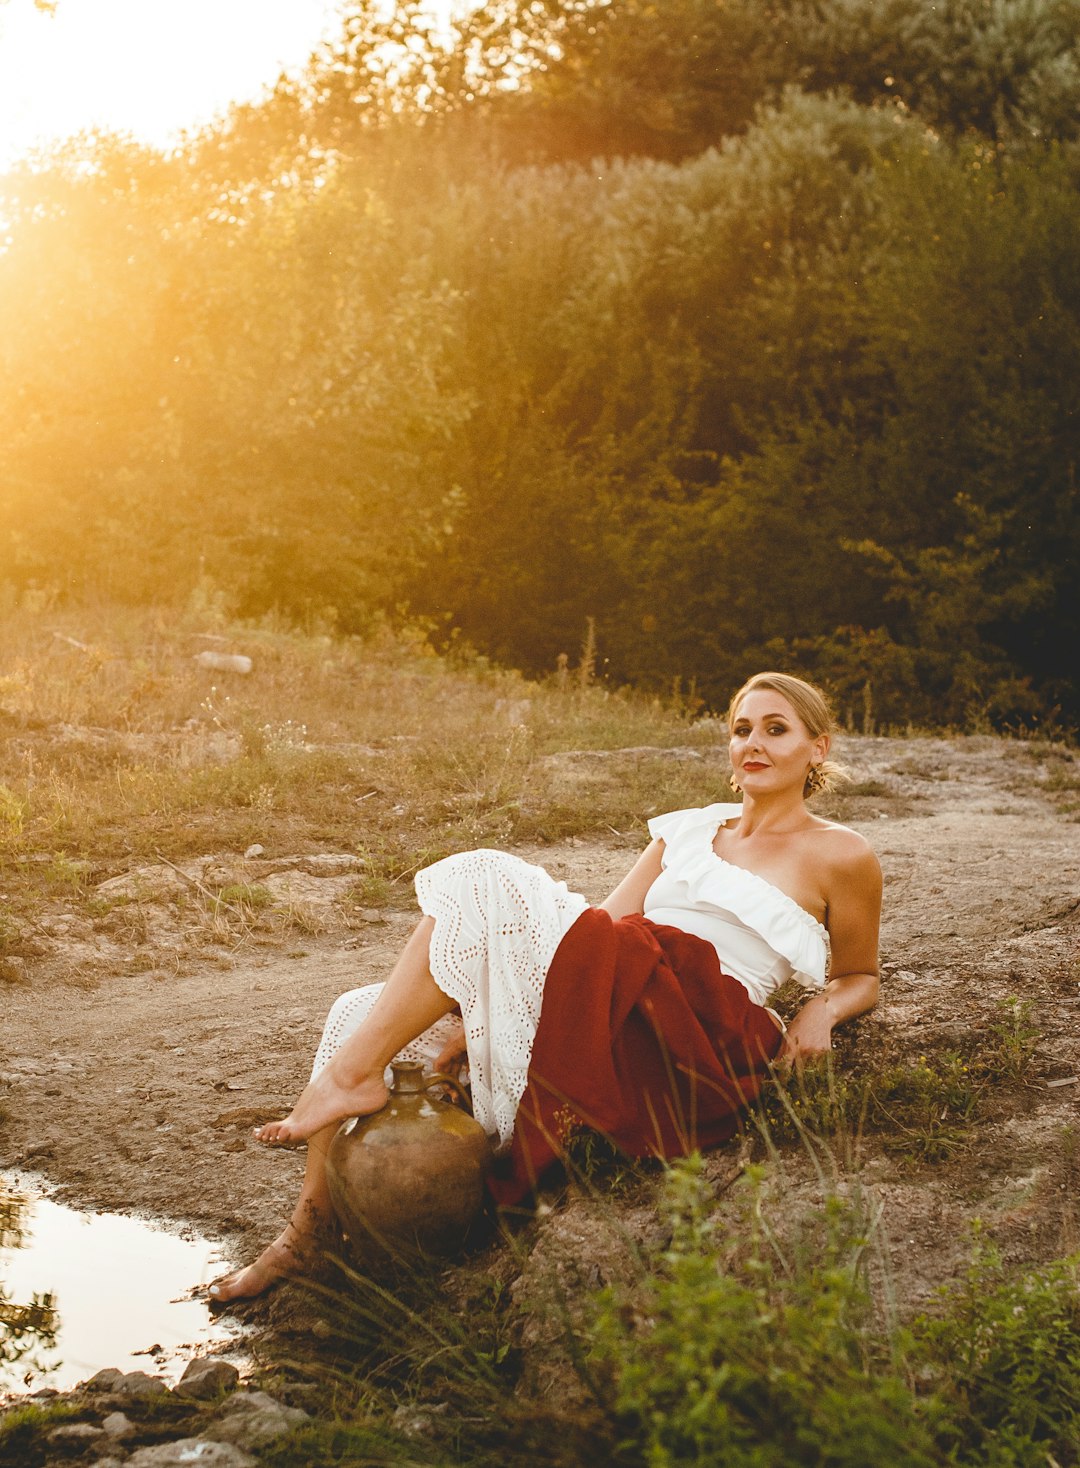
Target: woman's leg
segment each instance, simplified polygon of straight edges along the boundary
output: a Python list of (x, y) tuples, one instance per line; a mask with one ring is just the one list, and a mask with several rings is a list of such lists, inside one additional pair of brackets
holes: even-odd
[[(308, 1138), (307, 1165), (300, 1195), (283, 1232), (249, 1265), (219, 1279), (208, 1288), (211, 1299), (219, 1303), (258, 1296), (283, 1276), (304, 1272), (317, 1257), (319, 1236), (329, 1232), (334, 1223), (325, 1168), (326, 1155), (342, 1119), (378, 1109), (386, 1101), (385, 1068), (392, 1056), (453, 1008), (453, 1002), (436, 986), (427, 966), (433, 921), (426, 917), (415, 929), (371, 1011), (302, 1094), (289, 1119), (261, 1128), (255, 1135), (273, 1145)], [(329, 1121), (317, 1119), (331, 1113)]]
[(321, 1238), (329, 1234), (334, 1224), (325, 1168), (326, 1153), (338, 1128), (332, 1124), (308, 1139), (306, 1170), (300, 1194), (291, 1216), (280, 1235), (266, 1247), (253, 1263), (220, 1278), (209, 1286), (208, 1295), (217, 1303), (260, 1295), (282, 1277), (303, 1272), (314, 1262)]
[(289, 1145), (309, 1138), (348, 1117), (371, 1113), (386, 1103), (387, 1091), (383, 1077), (386, 1065), (398, 1051), (452, 1009), (455, 1003), (436, 985), (429, 968), (430, 941), (435, 922), (426, 916), (414, 930), (366, 1021), (345, 1040), (331, 1061), (305, 1088), (288, 1118), (259, 1127), (255, 1137), (270, 1145)]

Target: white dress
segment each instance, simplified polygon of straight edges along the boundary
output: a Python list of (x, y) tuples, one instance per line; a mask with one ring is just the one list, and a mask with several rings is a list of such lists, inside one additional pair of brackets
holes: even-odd
[[(417, 873), (416, 890), (421, 910), (435, 921), (429, 964), (435, 982), (460, 1008), (465, 1031), (473, 1113), (500, 1149), (510, 1144), (517, 1108), (525, 1089), (547, 972), (563, 936), (587, 907), (587, 900), (537, 866), (504, 852), (482, 849), (449, 857)], [(739, 815), (740, 805), (718, 805), (671, 813), (649, 822), (651, 834), (664, 840), (663, 870), (645, 898), (644, 916), (698, 935), (715, 944), (724, 971), (739, 980), (760, 1005), (787, 977), (817, 989), (825, 983), (828, 959), (827, 931), (795, 901), (763, 879), (719, 859), (712, 844), (720, 824)], [(342, 994), (330, 1010), (311, 1074), (317, 1074), (371, 1011), (384, 986), (380, 982)], [(404, 1048), (399, 1058), (432, 1061), (453, 1033), (454, 1021), (449, 1015)]]
[[(517, 1108), (525, 1089), (546, 975), (561, 939), (588, 905), (587, 900), (550, 876), (544, 869), (503, 851), (480, 849), (451, 856), (419, 872), (414, 882), (421, 911), (435, 920), (428, 965), (439, 988), (460, 1007), (467, 1042), (470, 1089), (474, 1115), (501, 1149), (510, 1143)], [(384, 986), (376, 984), (341, 995), (329, 1012), (312, 1074), (322, 1069), (340, 1045), (369, 1014)], [(449, 1017), (436, 1023), (402, 1051), (399, 1058), (432, 1061), (452, 1034), (455, 1022)]]

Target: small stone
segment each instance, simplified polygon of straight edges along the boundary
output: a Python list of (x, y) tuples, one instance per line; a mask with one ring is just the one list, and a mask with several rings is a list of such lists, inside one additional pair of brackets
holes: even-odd
[(231, 672), (247, 675), (251, 673), (253, 665), (252, 657), (242, 654), (231, 654), (208, 650), (203, 650), (194, 655), (193, 659), (199, 667), (210, 671)]
[(236, 1366), (220, 1358), (206, 1357), (191, 1360), (174, 1390), (178, 1396), (204, 1400), (208, 1400), (235, 1388), (240, 1376)]
[(116, 1368), (104, 1368), (82, 1384), (82, 1390), (91, 1393), (99, 1393), (111, 1392), (115, 1389), (116, 1383), (120, 1381), (124, 1374)]
[(309, 1414), (298, 1408), (289, 1408), (264, 1392), (245, 1392), (231, 1398), (225, 1412), (205, 1429), (207, 1435), (221, 1441), (252, 1449), (260, 1447), (283, 1435), (299, 1424), (309, 1420)]
[(48, 1433), (48, 1441), (54, 1445), (80, 1451), (103, 1439), (106, 1435), (102, 1428), (90, 1423), (74, 1423), (61, 1425)]
[(449, 1407), (447, 1402), (419, 1406), (400, 1405), (392, 1415), (392, 1423), (406, 1438), (414, 1438), (432, 1435), (435, 1425), (434, 1419), (446, 1413)]
[(127, 1468), (186, 1468), (190, 1465), (199, 1465), (203, 1468), (255, 1468), (256, 1460), (250, 1455), (231, 1443), (212, 1441), (202, 1438), (188, 1438), (139, 1449), (127, 1459)]
[(130, 1419), (122, 1412), (116, 1411), (107, 1415), (102, 1421), (101, 1425), (104, 1432), (113, 1439), (121, 1439), (136, 1429)]
[(135, 1371), (120, 1375), (111, 1388), (112, 1393), (140, 1399), (160, 1396), (170, 1394), (168, 1386), (161, 1379), (140, 1371)]

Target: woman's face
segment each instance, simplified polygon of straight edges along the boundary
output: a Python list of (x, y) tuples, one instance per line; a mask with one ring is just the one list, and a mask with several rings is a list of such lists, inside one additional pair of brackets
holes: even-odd
[(784, 695), (768, 689), (753, 689), (740, 701), (730, 729), (729, 750), (735, 782), (748, 794), (767, 793), (795, 788), (801, 792), (809, 769), (824, 759), (829, 746), (828, 735), (812, 737)]

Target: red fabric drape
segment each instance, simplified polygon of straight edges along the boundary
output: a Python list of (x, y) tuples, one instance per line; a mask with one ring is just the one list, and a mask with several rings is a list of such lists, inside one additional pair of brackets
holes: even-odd
[(629, 1155), (671, 1157), (718, 1144), (735, 1133), (739, 1112), (755, 1096), (783, 1037), (764, 1009), (751, 1001), (740, 982), (722, 973), (715, 949), (705, 940), (636, 915), (615, 921), (604, 909), (591, 908), (581, 915), (561, 942), (548, 972), (526, 1089), (518, 1110), (512, 1147), (498, 1161), (488, 1186), (497, 1203), (509, 1207), (531, 1192), (576, 1126), (583, 1125), (603, 1133)]

